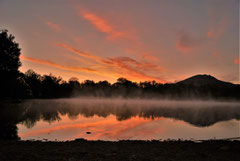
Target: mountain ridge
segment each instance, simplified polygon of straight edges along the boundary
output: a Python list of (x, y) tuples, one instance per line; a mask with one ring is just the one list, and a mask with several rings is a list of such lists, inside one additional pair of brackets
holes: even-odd
[(183, 85), (193, 85), (197, 86), (210, 85), (222, 85), (233, 86), (238, 84), (233, 84), (233, 83), (220, 80), (210, 75), (204, 74), (199, 74), (195, 75), (180, 81), (174, 84)]

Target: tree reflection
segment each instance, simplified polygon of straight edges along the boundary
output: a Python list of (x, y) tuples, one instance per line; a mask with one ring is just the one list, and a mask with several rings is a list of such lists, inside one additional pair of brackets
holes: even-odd
[(18, 128), (17, 128), (16, 124), (18, 124), (21, 119), (22, 114), (23, 110), (18, 106), (15, 104), (0, 103), (0, 127), (1, 131), (0, 136), (0, 140), (17, 140), (21, 139), (18, 136), (18, 131), (17, 133)]
[(239, 103), (226, 104), (222, 103), (216, 104), (201, 104), (199, 105), (195, 103), (190, 104), (178, 103), (173, 104), (169, 103), (144, 103), (136, 101), (135, 102), (121, 101), (112, 102), (106, 101), (101, 101), (70, 99), (60, 99), (58, 100), (34, 100), (28, 101), (18, 104), (6, 104), (0, 108), (0, 126), (4, 132), (0, 134), (0, 139), (18, 139), (17, 132), (17, 127), (16, 125), (20, 123), (25, 125), (26, 127), (31, 128), (40, 120), (46, 121), (50, 123), (52, 122), (61, 120), (61, 116), (67, 115), (71, 120), (77, 119), (79, 115), (89, 118), (94, 116), (94, 115), (105, 118), (110, 115), (114, 115), (118, 121), (123, 121), (138, 116), (147, 119), (153, 119), (161, 117), (170, 118), (184, 121), (195, 126), (202, 127), (210, 126), (220, 121), (225, 121), (233, 119), (240, 120), (240, 110)]
[(114, 104), (110, 102), (97, 102), (79, 101), (75, 102), (68, 99), (64, 100), (58, 99), (60, 100), (40, 100), (28, 101), (20, 105), (25, 107), (24, 118), (22, 122), (28, 127), (30, 127), (28, 122), (35, 122), (41, 119), (50, 123), (51, 122), (61, 119), (61, 116), (67, 115), (71, 119), (76, 119), (79, 115), (83, 116), (87, 118), (93, 117), (94, 115), (105, 118), (109, 116), (110, 114), (116, 116), (117, 121), (123, 121), (131, 118), (136, 116), (141, 117), (148, 119), (153, 119), (161, 117), (177, 119), (178, 120), (182, 120), (191, 124), (195, 126), (203, 127), (212, 125), (217, 122), (229, 120), (234, 119), (240, 119), (240, 109), (239, 104), (228, 104), (219, 106), (219, 104), (206, 105), (205, 107), (197, 107), (194, 103), (190, 106), (184, 106), (184, 104), (177, 104), (173, 107), (169, 107), (164, 104), (143, 104), (135, 102), (135, 103), (118, 102)]

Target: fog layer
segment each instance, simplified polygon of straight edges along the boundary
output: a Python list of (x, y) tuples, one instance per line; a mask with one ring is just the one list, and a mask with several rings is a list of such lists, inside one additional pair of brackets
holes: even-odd
[(96, 115), (100, 117), (107, 117), (111, 114), (115, 116), (118, 121), (126, 120), (136, 116), (141, 117), (148, 119), (153, 119), (161, 117), (177, 119), (178, 120), (182, 120), (191, 124), (195, 126), (208, 126), (212, 125), (217, 122), (235, 119), (240, 120), (240, 103), (236, 102), (228, 102), (206, 101), (184, 101), (162, 100), (154, 100), (132, 99), (111, 99), (89, 98), (74, 98), (72, 99), (34, 100), (26, 101), (19, 105), (24, 110), (23, 114), (24, 116), (22, 121), (26, 123), (29, 126), (33, 126), (37, 120), (44, 119), (42, 120), (51, 121), (49, 122), (61, 119), (60, 115), (66, 115), (73, 119), (80, 115), (87, 117), (92, 117)]

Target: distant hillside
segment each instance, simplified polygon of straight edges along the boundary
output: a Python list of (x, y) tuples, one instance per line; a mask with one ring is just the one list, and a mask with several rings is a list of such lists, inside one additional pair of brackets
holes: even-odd
[(218, 85), (229, 86), (233, 86), (235, 85), (229, 82), (226, 82), (219, 80), (214, 77), (210, 75), (205, 75), (205, 74), (203, 75), (196, 75), (181, 81), (176, 83), (176, 84), (189, 85), (201, 86), (208, 85)]
[(166, 91), (171, 95), (171, 96), (181, 98), (197, 98), (205, 98), (224, 99), (229, 99), (240, 100), (240, 86), (239, 84), (235, 84), (228, 82), (221, 81), (210, 75), (196, 75), (191, 77), (173, 84), (172, 85), (171, 89)]

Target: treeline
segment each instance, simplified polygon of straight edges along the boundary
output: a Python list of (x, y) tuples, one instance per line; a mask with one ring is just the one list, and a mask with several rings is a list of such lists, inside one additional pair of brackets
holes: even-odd
[(112, 84), (105, 80), (103, 81), (96, 82), (92, 80), (87, 80), (80, 82), (75, 78), (70, 78), (69, 81), (64, 81), (61, 77), (57, 77), (52, 74), (46, 75), (42, 75), (38, 74), (32, 70), (29, 70), (25, 73), (20, 73), (14, 85), (14, 89), (9, 93), (8, 97), (17, 98), (56, 98), (71, 97), (82, 96), (86, 97), (90, 96), (97, 97), (136, 97), (153, 96), (158, 93), (159, 94), (161, 93), (162, 89), (167, 87), (169, 85), (164, 85), (155, 81), (149, 81), (137, 83), (131, 81), (124, 78), (119, 78), (116, 82)]
[(76, 78), (72, 78), (67, 82), (62, 79), (51, 74), (47, 75), (43, 75), (38, 74), (32, 70), (29, 70), (25, 73), (20, 73), (17, 81), (16, 86), (12, 92), (13, 95), (8, 97), (19, 98), (57, 98), (80, 97), (112, 97), (135, 98), (145, 98), (178, 99), (230, 99), (239, 100), (240, 96), (240, 86), (228, 83), (229, 84), (207, 84), (201, 85), (192, 83), (190, 84), (180, 83), (166, 84), (162, 84), (155, 81), (133, 82), (124, 78), (119, 78), (116, 82), (112, 84), (105, 80), (105, 81), (94, 82), (93, 80), (86, 80), (80, 83)]

